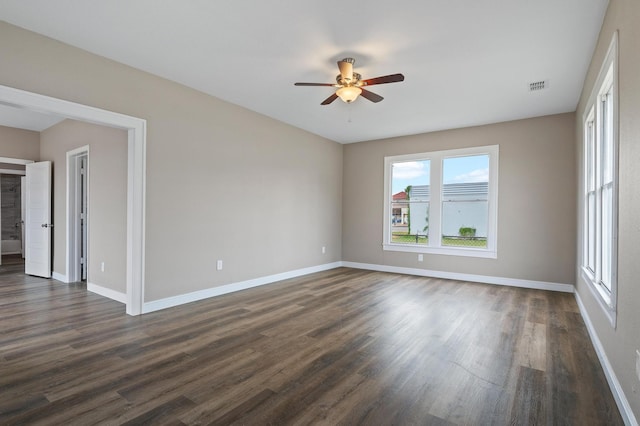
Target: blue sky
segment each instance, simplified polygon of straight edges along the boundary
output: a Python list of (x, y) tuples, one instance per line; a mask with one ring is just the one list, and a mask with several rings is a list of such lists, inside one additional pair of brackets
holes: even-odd
[[(454, 157), (444, 159), (443, 172), (444, 183), (488, 182), (489, 160), (488, 155), (478, 155), (476, 156)], [(393, 164), (392, 194), (394, 194), (404, 190), (409, 185), (425, 185), (429, 184), (430, 163), (427, 159), (426, 161), (419, 161), (399, 162)]]

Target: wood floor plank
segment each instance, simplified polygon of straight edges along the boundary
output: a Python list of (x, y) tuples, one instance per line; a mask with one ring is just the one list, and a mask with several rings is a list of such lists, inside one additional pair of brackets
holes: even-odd
[(81, 284), (70, 285), (23, 275), (18, 262), (0, 267), (0, 422), (4, 424), (382, 424), (476, 425), (497, 424), (623, 424), (576, 304), (570, 294), (479, 284), (343, 268), (317, 273), (137, 317), (126, 317), (123, 305), (91, 293)]

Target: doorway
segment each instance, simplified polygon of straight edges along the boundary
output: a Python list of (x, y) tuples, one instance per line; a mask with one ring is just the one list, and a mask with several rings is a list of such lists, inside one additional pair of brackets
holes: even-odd
[(9, 255), (12, 264), (24, 259), (24, 240), (25, 188), (24, 180), (25, 172), (25, 165), (33, 161), (3, 157), (0, 157), (0, 266), (3, 260), (9, 260)]
[(89, 187), (88, 183), (89, 175), (88, 171), (89, 163), (89, 147), (85, 146), (67, 153), (67, 184), (68, 204), (67, 208), (68, 234), (67, 248), (68, 252), (68, 263), (67, 268), (69, 282), (87, 281), (88, 269), (88, 235), (89, 223), (88, 200)]
[(0, 85), (0, 104), (33, 111), (57, 115), (67, 118), (128, 130), (127, 216), (126, 311), (128, 315), (139, 315), (144, 312), (143, 300), (144, 291), (145, 201), (146, 120), (101, 109)]
[[(24, 257), (23, 246), (23, 216), (24, 212), (22, 207), (23, 189), (21, 178), (23, 173), (17, 170), (13, 174), (5, 173), (0, 169), (0, 252), (3, 263), (11, 258), (13, 264), (16, 259), (21, 259)], [(13, 170), (4, 170), (7, 172), (13, 172)]]

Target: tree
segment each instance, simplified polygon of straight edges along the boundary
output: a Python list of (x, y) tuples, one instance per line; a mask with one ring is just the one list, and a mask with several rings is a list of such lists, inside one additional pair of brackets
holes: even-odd
[(426, 224), (423, 229), (423, 232), (427, 235), (428, 235), (429, 223), (429, 211), (427, 208), (427, 211), (425, 219)]

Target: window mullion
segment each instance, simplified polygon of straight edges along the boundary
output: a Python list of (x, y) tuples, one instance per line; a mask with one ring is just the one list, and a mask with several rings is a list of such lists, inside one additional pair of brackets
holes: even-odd
[(432, 159), (430, 181), (431, 181), (429, 223), (429, 247), (442, 247), (442, 233), (441, 229), (442, 219), (442, 166), (443, 156), (438, 156), (433, 158)]

